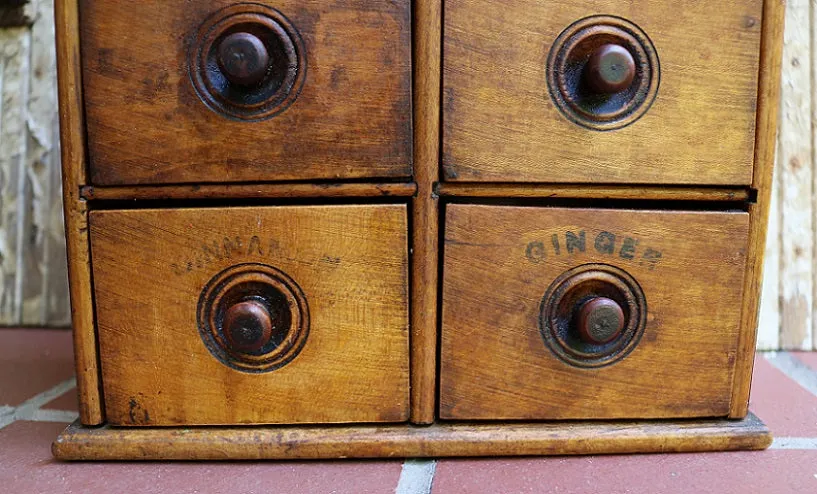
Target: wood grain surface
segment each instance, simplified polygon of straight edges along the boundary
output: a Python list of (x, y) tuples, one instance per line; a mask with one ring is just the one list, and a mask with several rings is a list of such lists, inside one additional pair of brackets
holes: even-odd
[[(764, 268), (764, 249), (768, 232), (772, 201), (775, 159), (781, 86), (780, 76), (783, 52), (783, 36), (786, 7), (784, 0), (767, 0), (764, 4), (763, 38), (758, 107), (758, 124), (755, 157), (756, 162), (753, 185), (758, 191), (757, 203), (750, 205), (750, 239), (747, 248), (747, 266), (745, 280), (741, 330), (737, 356), (735, 363), (735, 375), (730, 413), (731, 418), (743, 418), (748, 412), (752, 373), (758, 332), (759, 310)], [(780, 228), (779, 217), (774, 217), (775, 228)], [(782, 192), (778, 187), (778, 195)]]
[(415, 36), (414, 53), (415, 57), (414, 96), (415, 125), (414, 146), (415, 179), (418, 186), (418, 192), (413, 204), (411, 315), (412, 346), (411, 359), (411, 417), (413, 423), (428, 424), (434, 421), (436, 405), (438, 312), (439, 200), (434, 188), (439, 178), (439, 147), (441, 24), (442, 0), (422, 0), (414, 2), (415, 24)]
[(185, 3), (169, 2), (140, 3), (123, 0), (80, 0), (85, 100), (92, 184), (104, 185), (127, 184), (378, 178), (411, 176), (411, 54), (410, 1), (383, 2), (288, 0), (259, 3), (276, 8), (298, 29), (306, 47), (306, 79), (298, 99), (283, 113), (262, 122), (235, 121), (213, 112), (199, 100), (188, 76), (187, 51), (201, 24), (212, 13), (235, 2), (228, 0), (211, 0)]
[[(752, 181), (758, 65), (763, 0), (739, 0), (713, 3), (688, 0), (677, 2), (591, 0), (542, 2), (533, 0), (445, 0), (443, 91), (443, 171), (446, 180), (520, 182), (709, 184), (749, 185)], [(624, 129), (603, 132), (584, 129), (564, 118), (548, 96), (545, 69), (551, 44), (562, 31), (578, 19), (600, 14), (624, 17), (637, 25), (651, 38), (660, 59), (661, 79), (656, 101), (642, 118)]]
[(492, 184), (449, 182), (437, 183), (436, 192), (443, 197), (476, 198), (493, 198), (550, 199), (558, 198), (573, 199), (617, 199), (650, 200), (711, 201), (749, 201), (751, 192), (745, 187), (707, 187), (610, 185), (588, 184)]
[(97, 346), (89, 248), (87, 204), (79, 195), (81, 186), (87, 184), (82, 84), (79, 64), (80, 50), (78, 33), (79, 25), (77, 5), (74, 0), (58, 0), (55, 5), (56, 47), (57, 51), (59, 106), (64, 210), (74, 349), (80, 420), (87, 425), (97, 425), (105, 421)]
[(553, 455), (659, 453), (765, 449), (772, 443), (771, 433), (754, 415), (742, 420), (655, 421), (651, 422), (606, 422), (470, 424), (440, 424), (424, 427), (410, 425), (294, 428), (290, 427), (198, 428), (84, 428), (77, 424), (70, 425), (52, 446), (53, 455), (63, 460), (222, 460), (374, 458)]
[(417, 194), (417, 185), (412, 183), (255, 183), (253, 184), (210, 184), (106, 187), (86, 186), (81, 189), (82, 198), (89, 200), (129, 200), (204, 199), (210, 200), (217, 199), (311, 198), (384, 197), (409, 197)]
[[(90, 218), (94, 280), (107, 419), (111, 425), (200, 425), (289, 423), (399, 422), (408, 420), (409, 404), (407, 209), (403, 204), (372, 206), (325, 206), (92, 211)], [(300, 286), (309, 307), (310, 329), (304, 348), (290, 363), (272, 372), (253, 374), (232, 369), (215, 358), (205, 346), (197, 328), (197, 303), (204, 286), (218, 273), (231, 266), (249, 262), (267, 264), (284, 272)]]
[[(742, 212), (685, 212), (449, 205), (446, 212), (441, 341), (440, 417), (448, 420), (665, 418), (724, 416), (728, 415), (739, 334), (749, 215)], [(615, 265), (632, 275), (645, 293), (647, 309), (646, 330), (632, 353), (609, 366), (593, 369), (574, 367), (556, 358), (545, 345), (539, 329), (540, 303), (551, 282), (568, 269), (588, 263)], [(599, 248), (597, 241), (601, 232), (614, 235), (613, 249)]]
[[(62, 209), (58, 112), (53, 0), (41, 0), (34, 2), (0, 2), (0, 78), (0, 211), (0, 326), (64, 327), (70, 325), (70, 308), (65, 257), (65, 240)], [(25, 21), (21, 24), (14, 24), (15, 19)]]
[(812, 45), (810, 25), (802, 21), (813, 15), (813, 2), (794, 0), (787, 3), (785, 17), (789, 28), (784, 34), (782, 61), (786, 66), (781, 87), (783, 100), (787, 103), (781, 107), (780, 122), (780, 152), (779, 156), (781, 213), (780, 218), (780, 274), (788, 281), (781, 286), (780, 301), (781, 324), (788, 330), (781, 335), (781, 348), (797, 350), (811, 350), (817, 338), (814, 334), (815, 321), (813, 313), (816, 292), (814, 230), (817, 225), (812, 197), (816, 176), (813, 164), (815, 145), (813, 134), (813, 120), (809, 110), (813, 108), (817, 98), (811, 85), (814, 80), (817, 66), (813, 67), (810, 52)]

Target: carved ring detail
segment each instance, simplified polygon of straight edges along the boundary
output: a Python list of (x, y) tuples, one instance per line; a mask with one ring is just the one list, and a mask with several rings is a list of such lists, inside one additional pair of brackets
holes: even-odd
[(225, 365), (244, 372), (256, 373), (269, 372), (288, 364), (296, 357), (305, 345), (309, 331), (309, 311), (306, 299), (300, 287), (287, 275), (274, 267), (262, 264), (248, 263), (233, 266), (217, 274), (204, 288), (199, 298), (197, 313), (199, 333), (207, 349)]

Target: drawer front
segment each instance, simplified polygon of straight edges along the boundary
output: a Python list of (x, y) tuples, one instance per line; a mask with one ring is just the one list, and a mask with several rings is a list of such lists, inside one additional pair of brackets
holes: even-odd
[(411, 173), (411, 54), (410, 1), (381, 2), (290, 0), (245, 3), (217, 0), (190, 2), (136, 2), (121, 0), (80, 0), (83, 78), (91, 178), (97, 185), (409, 177)]
[(440, 416), (445, 419), (604, 419), (727, 416), (738, 340), (748, 226), (747, 213), (606, 210), (453, 205), (446, 209), (440, 395)]
[(407, 272), (407, 212), (403, 205), (254, 208), (94, 211), (90, 217), (94, 283), (106, 415), (110, 424), (140, 426), (299, 423), (396, 422), (407, 420), (409, 383)]
[(750, 184), (752, 176), (762, 0), (737, 0), (718, 2), (684, 0), (680, 2), (592, 0), (561, 1), (517, 0), (498, 2), (487, 0), (446, 0), (444, 33), (443, 170), (446, 179), (466, 181), (701, 184)]

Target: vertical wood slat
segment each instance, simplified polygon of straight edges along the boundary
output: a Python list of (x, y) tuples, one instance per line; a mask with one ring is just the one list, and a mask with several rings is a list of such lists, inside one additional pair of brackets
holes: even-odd
[(810, 3), (810, 64), (811, 70), (809, 92), (812, 98), (810, 111), (811, 121), (811, 143), (812, 149), (811, 160), (809, 164), (812, 171), (812, 201), (811, 205), (812, 231), (809, 241), (811, 245), (813, 256), (811, 260), (812, 265), (813, 287), (811, 312), (812, 326), (812, 335), (811, 350), (817, 350), (817, 317), (813, 314), (817, 304), (817, 217), (817, 169), (817, 100), (815, 94), (817, 90), (817, 55), (815, 51), (817, 47), (817, 6), (813, 0)]
[(34, 21), (32, 26), (0, 30), (0, 194), (0, 325), (65, 326), (69, 325), (69, 309), (67, 301), (67, 280), (59, 194), (58, 129), (56, 111), (56, 81), (53, 6), (53, 0), (33, 0), (26, 7), (26, 15)]
[(439, 177), (439, 143), (441, 51), (441, 28), (442, 0), (418, 0), (414, 3), (414, 145), (413, 160), (418, 191), (413, 203), (411, 309), (411, 422), (417, 424), (431, 424), (435, 418), (437, 359), (438, 261), (438, 247), (439, 203), (433, 188)]
[(80, 421), (86, 425), (98, 425), (105, 420), (103, 405), (92, 292), (87, 203), (80, 197), (80, 188), (87, 183), (81, 72), (80, 73), (79, 17), (77, 0), (55, 0), (56, 47), (57, 51), (59, 109), (63, 182), (63, 199), (69, 276), (74, 348), (80, 408)]
[(28, 28), (14, 28), (0, 31), (0, 117), (0, 324), (9, 325), (18, 324), (21, 318), (21, 282), (24, 276), (21, 265), (21, 226), (25, 208), (22, 202), (20, 182), (25, 173), (24, 164), (26, 156), (26, 105), (28, 98), (28, 73), (31, 37)]
[(811, 2), (807, 0), (789, 0), (787, 5), (783, 63), (782, 100), (779, 142), (780, 189), (781, 199), (780, 236), (780, 280), (781, 302), (781, 348), (789, 350), (810, 350), (812, 346), (812, 317), (814, 290), (813, 247), (813, 233), (814, 217), (812, 192), (813, 180), (813, 149), (811, 111), (812, 104), (811, 83)]
[[(23, 247), (21, 269), (23, 274), (21, 323), (25, 325), (69, 325), (67, 278), (64, 244), (52, 240), (64, 238), (64, 231), (61, 220), (61, 202), (59, 193), (59, 175), (52, 172), (58, 165), (58, 121), (55, 109), (57, 105), (55, 35), (53, 8), (53, 0), (41, 0), (30, 3), (35, 21), (31, 28), (31, 48), (29, 74), (30, 88), (27, 106), (28, 145), (24, 179), (21, 183), (26, 205), (21, 238)], [(58, 312), (49, 311), (54, 302), (62, 309)], [(52, 252), (53, 248), (58, 249), (55, 256)]]
[(780, 261), (779, 248), (780, 236), (779, 226), (781, 212), (780, 207), (780, 193), (779, 188), (780, 172), (776, 162), (772, 183), (771, 198), (769, 204), (770, 209), (764, 260), (762, 288), (758, 329), (757, 350), (775, 350), (779, 349), (781, 335), (780, 330), (781, 325), (780, 316)]
[(742, 308), (741, 328), (735, 360), (733, 384), (729, 418), (742, 418), (747, 415), (752, 373), (757, 340), (757, 329), (763, 271), (762, 253), (766, 244), (773, 178), (773, 170), (779, 109), (783, 36), (786, 5), (785, 0), (765, 0), (763, 6), (762, 32), (756, 125), (756, 137), (752, 186), (758, 191), (757, 201), (748, 208), (750, 215), (750, 239), (746, 254), (747, 261)]

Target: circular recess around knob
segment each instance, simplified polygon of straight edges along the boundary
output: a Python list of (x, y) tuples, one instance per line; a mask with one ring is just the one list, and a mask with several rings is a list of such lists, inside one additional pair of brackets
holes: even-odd
[(596, 368), (612, 364), (626, 357), (639, 343), (646, 326), (647, 303), (643, 292), (636, 280), (621, 268), (603, 264), (587, 264), (569, 270), (561, 275), (548, 287), (540, 306), (540, 332), (546, 345), (558, 358), (575, 367)]
[(258, 121), (274, 117), (284, 111), (295, 102), (305, 81), (307, 67), (305, 46), (295, 26), (280, 11), (258, 3), (236, 3), (219, 10), (207, 18), (193, 35), (188, 57), (188, 68), (192, 84), (200, 100), (214, 112), (235, 120)]
[(296, 358), (306, 343), (309, 332), (309, 308), (303, 292), (293, 279), (278, 269), (264, 264), (249, 263), (232, 266), (214, 276), (203, 289), (199, 297), (197, 313), (199, 332), (203, 342), (212, 355), (227, 366), (245, 372), (259, 373), (272, 371), (286, 365)]
[(547, 62), (546, 71), (548, 90), (553, 101), (562, 114), (571, 121), (589, 129), (603, 131), (618, 129), (633, 123), (646, 113), (657, 95), (660, 82), (660, 64), (656, 50), (648, 36), (636, 25), (624, 19), (611, 16), (593, 16), (578, 21), (564, 30), (553, 43)]

